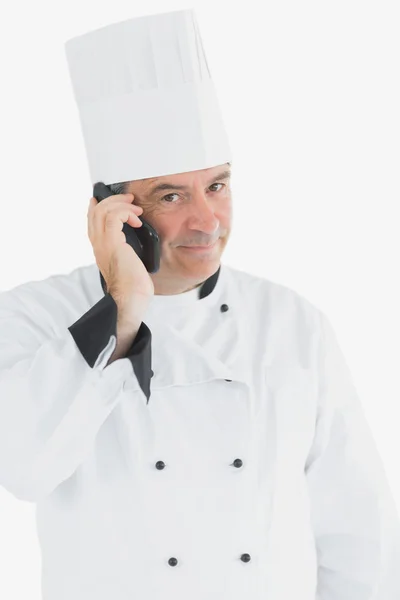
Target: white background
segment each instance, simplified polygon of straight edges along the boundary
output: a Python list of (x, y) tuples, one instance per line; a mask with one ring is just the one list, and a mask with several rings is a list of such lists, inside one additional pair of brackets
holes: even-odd
[[(222, 260), (226, 263), (289, 286), (322, 309), (330, 319), (348, 363), (387, 474), (398, 509), (400, 505), (399, 435), (400, 373), (399, 205), (400, 103), (399, 67), (400, 47), (398, 1), (368, 0), (238, 2), (226, 1), (159, 2), (72, 0), (61, 2), (28, 0), (0, 5), (1, 139), (0, 292), (29, 280), (39, 280), (95, 261), (86, 231), (86, 215), (92, 191), (82, 134), (64, 52), (65, 40), (114, 22), (142, 15), (194, 7), (232, 149), (233, 230)], [(0, 488), (0, 598), (40, 600), (40, 557), (34, 522), (34, 505), (19, 500)]]

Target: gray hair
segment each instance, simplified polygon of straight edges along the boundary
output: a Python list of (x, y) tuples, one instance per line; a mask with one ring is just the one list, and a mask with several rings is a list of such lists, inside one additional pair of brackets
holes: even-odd
[(130, 182), (128, 180), (127, 182), (123, 182), (111, 184), (108, 184), (108, 186), (111, 190), (114, 196), (115, 195), (120, 194), (124, 194), (127, 187)]
[[(124, 181), (126, 182), (121, 182), (112, 184), (108, 184), (108, 186), (111, 190), (114, 196), (115, 195), (120, 194), (124, 194), (128, 188), (129, 184), (133, 182), (131, 181)], [(230, 166), (231, 165), (231, 161), (226, 163)]]

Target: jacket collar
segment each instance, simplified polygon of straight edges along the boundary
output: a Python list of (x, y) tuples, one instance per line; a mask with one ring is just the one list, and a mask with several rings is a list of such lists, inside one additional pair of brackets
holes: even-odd
[[(214, 289), (218, 280), (221, 268), (221, 265), (217, 271), (213, 274), (199, 286), (198, 295), (199, 299), (203, 298), (209, 295)], [(102, 289), (104, 294), (108, 293), (107, 292), (107, 288), (106, 283), (102, 274), (100, 270), (98, 269)]]

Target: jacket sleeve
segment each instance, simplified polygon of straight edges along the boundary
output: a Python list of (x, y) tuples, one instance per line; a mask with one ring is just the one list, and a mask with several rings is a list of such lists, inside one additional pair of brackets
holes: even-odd
[(148, 400), (151, 357), (151, 332), (143, 322), (126, 358), (107, 364), (116, 346), (117, 307), (111, 296), (106, 295), (61, 335), (50, 337), (45, 327), (12, 291), (0, 293), (0, 485), (21, 500), (37, 502), (50, 493), (63, 481), (71, 476), (92, 450), (98, 431), (119, 401), (127, 382), (130, 389), (142, 391)]
[[(116, 345), (117, 329), (117, 306), (112, 296), (108, 292), (104, 297), (77, 321), (68, 328), (82, 354), (89, 366), (93, 368), (99, 359), (102, 352), (110, 342), (112, 335), (115, 339), (114, 350)], [(129, 360), (139, 383), (148, 400), (150, 396), (150, 379), (152, 375), (151, 364), (151, 333), (146, 324), (142, 322), (137, 334), (126, 356)], [(111, 357), (112, 353), (108, 355), (107, 364)]]
[(314, 441), (307, 459), (305, 471), (310, 501), (310, 516), (315, 536), (318, 571), (316, 600), (400, 600), (400, 521), (386, 477), (383, 465), (362, 408), (348, 368), (330, 323), (326, 316), (320, 313), (319, 392), (319, 404)]

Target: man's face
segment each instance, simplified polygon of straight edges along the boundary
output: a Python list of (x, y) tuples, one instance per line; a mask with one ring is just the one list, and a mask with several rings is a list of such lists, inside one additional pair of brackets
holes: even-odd
[[(155, 288), (155, 293), (167, 294), (185, 291), (198, 285), (216, 271), (220, 264), (220, 258), (230, 235), (232, 206), (231, 208), (230, 165), (226, 163), (216, 167), (140, 180), (131, 182), (126, 191), (134, 194), (133, 203), (143, 208), (142, 217), (159, 233), (161, 248), (160, 271), (151, 275)], [(190, 250), (184, 246), (206, 246), (215, 242), (215, 246), (206, 251)]]

